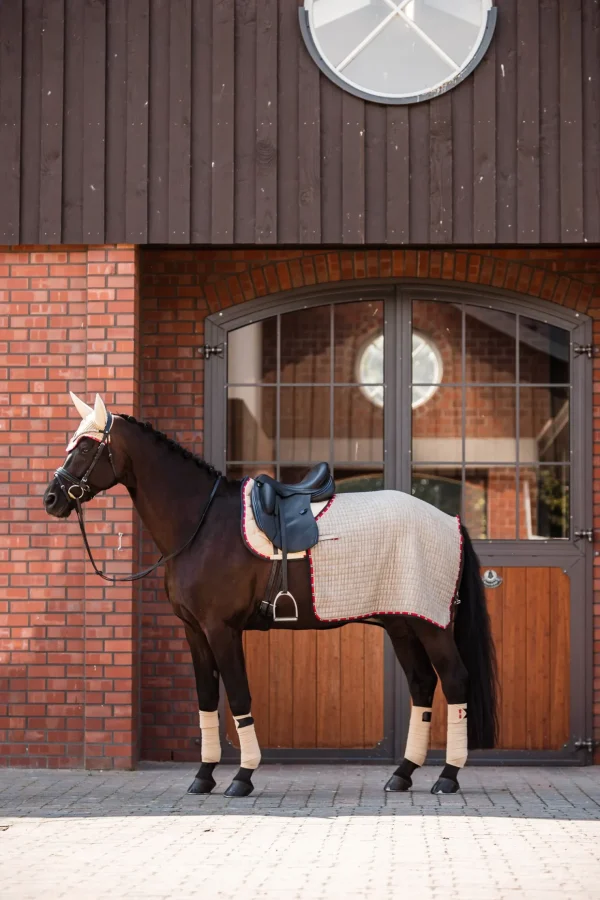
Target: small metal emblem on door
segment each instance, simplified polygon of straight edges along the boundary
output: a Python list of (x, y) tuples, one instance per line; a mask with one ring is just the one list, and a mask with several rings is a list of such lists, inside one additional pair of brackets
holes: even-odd
[(496, 588), (502, 584), (502, 579), (495, 570), (491, 569), (485, 571), (482, 578), (484, 586), (487, 588)]

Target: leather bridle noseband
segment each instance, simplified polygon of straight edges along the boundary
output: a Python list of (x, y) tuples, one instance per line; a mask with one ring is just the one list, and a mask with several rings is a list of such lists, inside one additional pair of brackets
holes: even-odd
[(213, 487), (208, 501), (203, 511), (199, 522), (190, 538), (176, 551), (165, 557), (161, 556), (155, 564), (140, 572), (132, 575), (117, 577), (107, 575), (99, 569), (94, 560), (86, 533), (82, 504), (96, 496), (102, 489), (94, 491), (88, 483), (89, 479), (106, 446), (113, 473), (117, 482), (120, 480), (116, 472), (110, 445), (110, 432), (113, 422), (113, 415), (107, 411), (107, 421), (96, 451), (92, 460), (84, 475), (80, 477), (74, 476), (62, 466), (55, 471), (55, 476), (63, 493), (69, 499), (74, 502), (81, 532), (88, 556), (96, 574), (105, 580), (112, 583), (137, 581), (155, 571), (161, 564), (165, 564), (181, 553), (192, 544), (204, 522), (223, 476), (218, 475)]

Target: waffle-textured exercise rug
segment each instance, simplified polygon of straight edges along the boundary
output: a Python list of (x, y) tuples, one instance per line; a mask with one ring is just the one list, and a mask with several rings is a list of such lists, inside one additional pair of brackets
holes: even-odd
[(462, 542), (459, 517), (451, 517), (429, 504), (402, 492), (388, 491), (338, 494), (318, 517), (319, 543), (309, 551), (314, 612), (321, 621), (345, 621), (386, 614), (401, 614), (421, 617), (443, 628), (448, 626), (461, 572)]

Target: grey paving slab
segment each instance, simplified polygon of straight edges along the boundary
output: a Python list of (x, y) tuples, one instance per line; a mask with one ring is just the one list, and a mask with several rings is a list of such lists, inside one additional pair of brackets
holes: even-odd
[(411, 900), (584, 900), (600, 900), (600, 769), (468, 768), (461, 775), (461, 794), (438, 798), (428, 793), (437, 771), (429, 767), (417, 773), (411, 794), (392, 795), (382, 792), (390, 770), (379, 766), (263, 766), (255, 777), (256, 791), (249, 799), (228, 800), (222, 795), (235, 770), (220, 767), (216, 792), (204, 798), (185, 794), (195, 769), (186, 765), (155, 764), (131, 773), (58, 772), (0, 769), (0, 897), (4, 900), (125, 900), (187, 900), (191, 898), (259, 898), (263, 900), (312, 900), (396, 898)]

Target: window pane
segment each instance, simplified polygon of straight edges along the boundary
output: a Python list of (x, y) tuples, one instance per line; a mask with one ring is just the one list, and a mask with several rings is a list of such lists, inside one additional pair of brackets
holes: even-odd
[(246, 477), (250, 477), (254, 478), (262, 473), (276, 478), (276, 466), (270, 462), (254, 462), (248, 463), (229, 465), (226, 468), (226, 474), (228, 478), (233, 479), (241, 480)]
[(235, 384), (255, 384), (261, 382), (274, 382), (276, 378), (276, 318), (251, 324), (230, 332), (227, 340), (228, 382)]
[(369, 401), (360, 388), (336, 387), (334, 391), (334, 460), (352, 462), (383, 461), (383, 409)]
[[(441, 376), (436, 380), (446, 383), (460, 384), (462, 380), (462, 314), (460, 305), (452, 303), (426, 300), (419, 300), (412, 303), (412, 321), (414, 332), (432, 345), (439, 357), (441, 368)], [(413, 383), (422, 382), (424, 369), (413, 337), (413, 356), (412, 379)]]
[(317, 383), (329, 382), (331, 378), (331, 341), (330, 306), (323, 306), (281, 315), (281, 383)]
[(355, 468), (336, 465), (334, 472), (337, 493), (351, 493), (375, 491), (384, 489), (384, 476), (382, 467), (364, 468)]
[(459, 66), (470, 55), (477, 41), (482, 21), (483, 10), (480, 0), (411, 0), (404, 9), (405, 14)]
[(522, 539), (569, 538), (569, 466), (541, 466), (520, 468), (520, 510), (519, 537)]
[(276, 452), (276, 389), (271, 387), (252, 387), (232, 387), (228, 389), (228, 418), (227, 427), (228, 447), (227, 454), (229, 460), (274, 460)]
[(335, 349), (334, 378), (335, 382), (348, 384), (357, 383), (382, 383), (384, 379), (383, 372), (383, 301), (374, 300), (340, 304), (334, 307), (334, 341)]
[(568, 388), (535, 387), (537, 388), (521, 388), (520, 393), (520, 461), (529, 463), (546, 462), (569, 462), (570, 441), (569, 436), (569, 392)]
[(342, 62), (391, 12), (391, 7), (383, 0), (368, 0), (358, 3), (348, 3), (348, 0), (318, 0), (313, 7), (313, 16), (315, 36), (328, 60), (335, 66)]
[(436, 507), (449, 515), (461, 515), (461, 504), (462, 476), (460, 468), (442, 467), (432, 467), (422, 468), (414, 468), (412, 475), (412, 485), (411, 492), (413, 496)]
[(496, 310), (491, 310), (481, 307), (465, 306), (466, 348), (466, 378), (468, 382), (489, 383), (516, 383), (516, 316)]
[(527, 383), (550, 384), (569, 384), (569, 333), (563, 329), (535, 320), (520, 316), (519, 330), (520, 346), (520, 381)]
[(280, 399), (281, 414), (280, 429), (280, 457), (282, 461), (318, 461), (330, 459), (330, 387), (282, 387)]
[(511, 540), (516, 539), (516, 468), (499, 466), (479, 467), (467, 467), (465, 473), (465, 496), (464, 523), (468, 529), (472, 538), (482, 539)]
[(426, 403), (414, 409), (412, 415), (412, 434), (413, 462), (436, 462), (443, 463), (462, 461), (462, 389), (458, 387), (441, 387)]
[(507, 387), (468, 387), (466, 391), (466, 433), (465, 456), (467, 462), (516, 462), (516, 389)]

